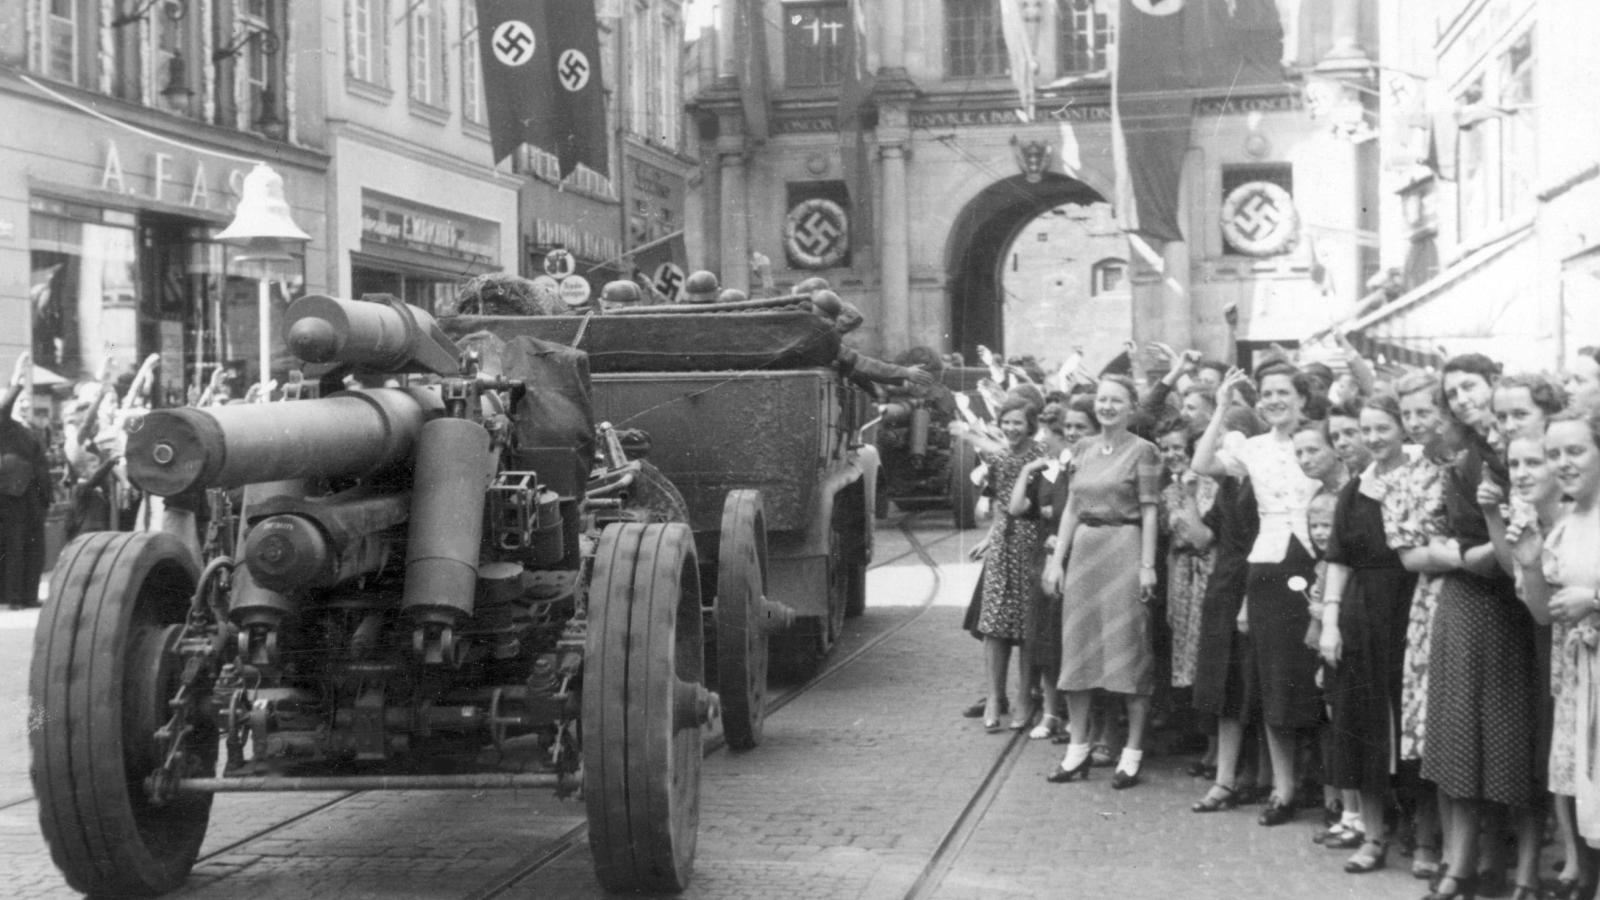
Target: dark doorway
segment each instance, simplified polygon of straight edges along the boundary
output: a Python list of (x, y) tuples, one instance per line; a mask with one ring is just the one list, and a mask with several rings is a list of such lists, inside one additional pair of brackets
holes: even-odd
[(951, 230), (946, 252), (952, 347), (972, 361), (979, 343), (1004, 353), (1001, 313), (1001, 268), (1015, 235), (1038, 215), (1068, 202), (1085, 205), (1104, 200), (1098, 192), (1080, 181), (1060, 175), (1048, 173), (1032, 184), (1019, 174), (991, 185), (966, 204)]

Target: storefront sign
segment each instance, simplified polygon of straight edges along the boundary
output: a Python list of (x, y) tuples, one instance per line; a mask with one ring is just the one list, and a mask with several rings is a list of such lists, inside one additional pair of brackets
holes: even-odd
[(613, 260), (622, 255), (617, 237), (595, 234), (567, 223), (535, 218), (531, 241), (534, 246), (539, 248), (562, 247), (579, 258), (595, 262)]
[(364, 190), (362, 196), (362, 239), (377, 244), (402, 247), (427, 253), (495, 264), (498, 260), (499, 227), (495, 223), (424, 207)]
[[(910, 116), (911, 128), (971, 126), (1015, 125), (1022, 121), (1020, 110), (1013, 106), (987, 108), (967, 108), (947, 110), (934, 109), (913, 111)], [(1072, 122), (1111, 121), (1110, 105), (1067, 104), (1051, 106), (1049, 100), (1041, 100), (1036, 115), (1036, 121), (1067, 121)]]
[(174, 149), (148, 152), (140, 158), (131, 153), (125, 156), (115, 139), (107, 137), (97, 188), (111, 193), (221, 213), (232, 212), (242, 190), (245, 168), (200, 155)]

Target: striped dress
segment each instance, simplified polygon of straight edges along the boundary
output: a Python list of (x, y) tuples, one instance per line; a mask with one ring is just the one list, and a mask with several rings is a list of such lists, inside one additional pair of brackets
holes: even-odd
[(1154, 660), (1150, 634), (1149, 607), (1141, 600), (1139, 584), (1142, 532), (1141, 505), (1159, 503), (1159, 454), (1154, 444), (1129, 434), (1111, 443), (1099, 435), (1083, 438), (1074, 450), (1068, 509), (1078, 517), (1065, 570), (1063, 593), (1062, 660), (1059, 688), (1066, 691), (1083, 691), (1098, 688), (1131, 695), (1150, 695), (1154, 688)]

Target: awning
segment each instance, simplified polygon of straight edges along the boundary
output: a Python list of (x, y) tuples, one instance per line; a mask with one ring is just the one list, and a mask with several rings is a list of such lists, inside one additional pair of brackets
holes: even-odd
[(1559, 329), (1559, 303), (1539, 294), (1537, 280), (1530, 276), (1538, 268), (1536, 236), (1530, 221), (1466, 255), (1435, 277), (1378, 308), (1342, 324), (1353, 345), (1371, 359), (1414, 366), (1439, 366), (1448, 355), (1480, 351), (1506, 364), (1512, 370), (1548, 367)]

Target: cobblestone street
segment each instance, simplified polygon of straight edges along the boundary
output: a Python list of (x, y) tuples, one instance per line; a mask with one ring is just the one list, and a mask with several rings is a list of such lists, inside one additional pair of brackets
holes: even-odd
[[(956, 713), (978, 693), (981, 676), (977, 646), (957, 626), (977, 571), (962, 551), (979, 534), (953, 532), (937, 517), (911, 521), (938, 567), (932, 569), (910, 552), (905, 532), (881, 526), (867, 614), (851, 622), (833, 660), (847, 662), (771, 717), (763, 745), (746, 754), (714, 753), (705, 762), (698, 857), (690, 898), (894, 898), (907, 896), (1010, 736), (989, 734)], [(1397, 856), (1388, 870), (1357, 878), (1339, 871), (1344, 855), (1312, 844), (1313, 816), (1276, 829), (1259, 828), (1253, 808), (1203, 817), (1187, 811), (1205, 784), (1182, 773), (1188, 757), (1151, 757), (1147, 783), (1115, 793), (1103, 768), (1087, 782), (1054, 787), (1042, 781), (1061, 751), (1047, 742), (1028, 742), (928, 896), (960, 898), (1095, 896), (1201, 898), (1415, 898), (1425, 892)], [(474, 793), (460, 792), (231, 795), (219, 796), (201, 862), (178, 897), (474, 897), (582, 823), (583, 805), (537, 791)], [(25, 776), (25, 678), (7, 682), (0, 777), (0, 859), (9, 898), (73, 897), (48, 860)], [(500, 895), (572, 899), (600, 897), (582, 839), (546, 868)], [(0, 613), (0, 652), (9, 671), (25, 673), (33, 612)], [(850, 658), (880, 634), (898, 628), (888, 639)]]

